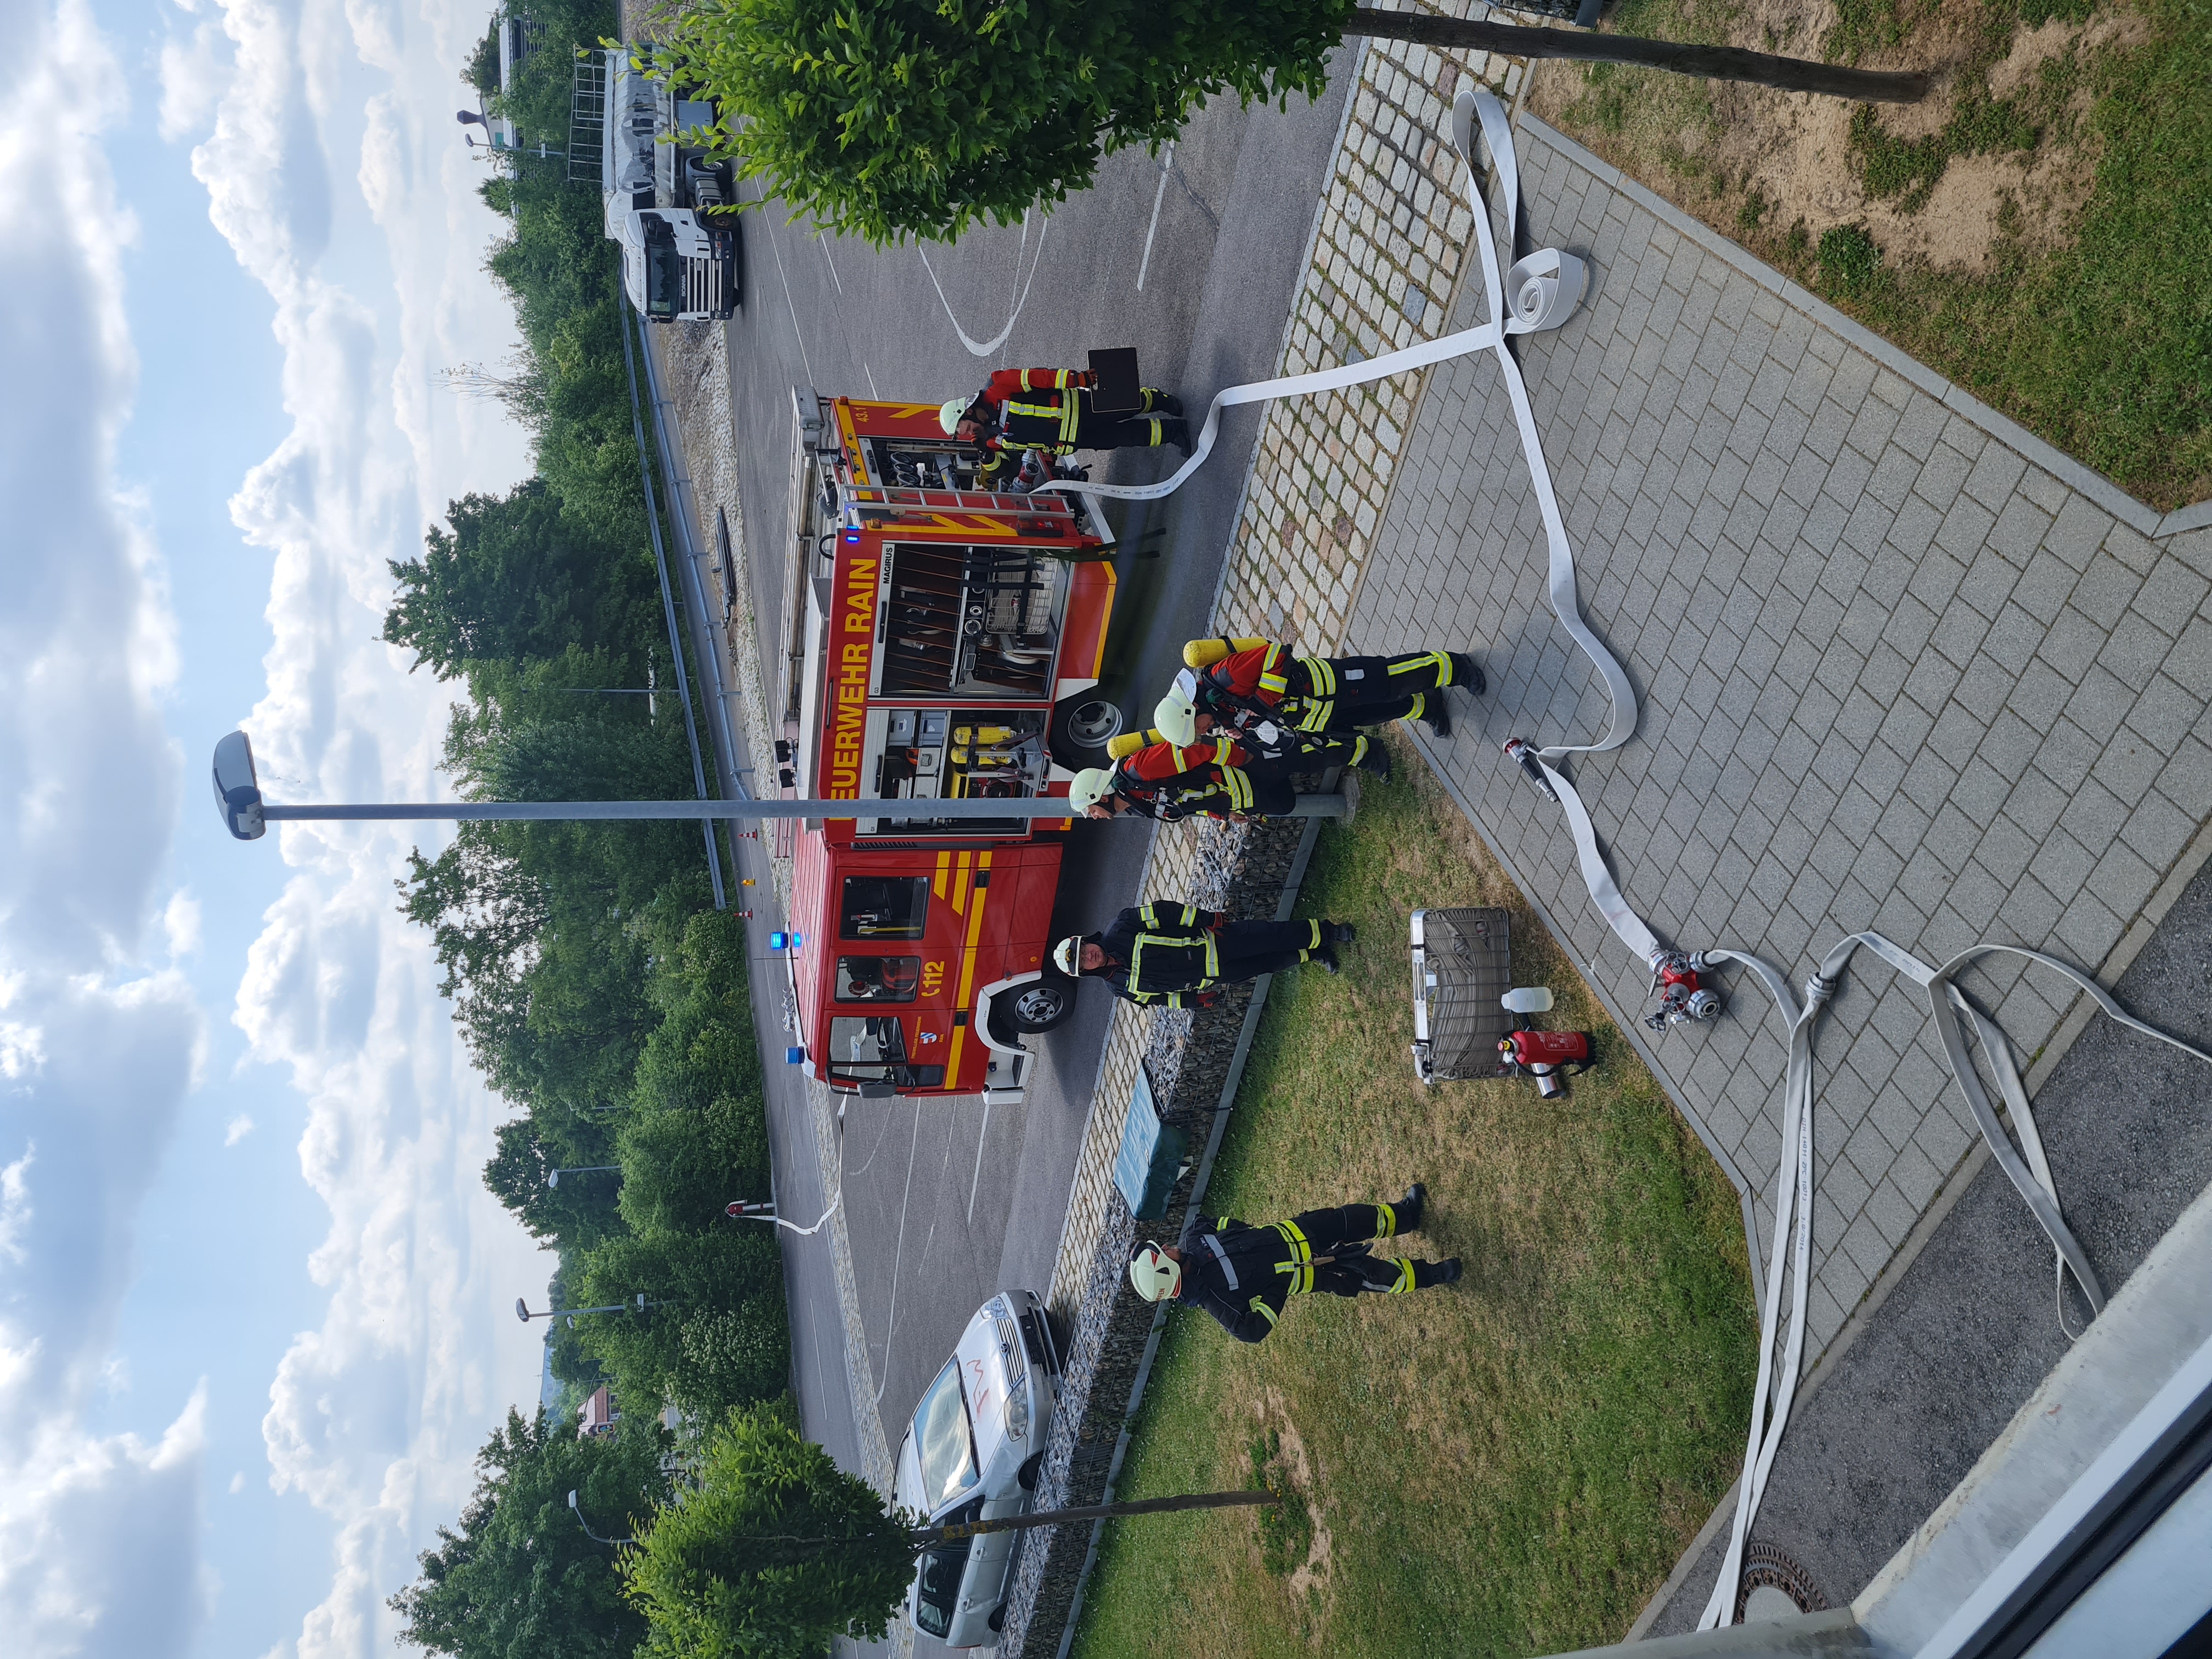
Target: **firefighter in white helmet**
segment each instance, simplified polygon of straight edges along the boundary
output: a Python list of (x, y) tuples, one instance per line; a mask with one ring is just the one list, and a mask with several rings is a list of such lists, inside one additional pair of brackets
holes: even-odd
[(1137, 410), (1104, 413), (1092, 408), (1091, 374), (1083, 370), (1032, 368), (997, 370), (974, 398), (948, 401), (939, 410), (939, 424), (947, 434), (976, 446), (985, 454), (978, 481), (988, 489), (1018, 465), (1024, 452), (1059, 458), (1081, 449), (1155, 447), (1169, 443), (1188, 453), (1190, 438), (1179, 398), (1153, 387), (1142, 388)]
[(1091, 976), (1102, 980), (1115, 994), (1141, 1006), (1211, 1006), (1220, 988), (1312, 962), (1333, 975), (1340, 970), (1333, 945), (1350, 943), (1357, 937), (1353, 925), (1313, 919), (1290, 921), (1238, 921), (1188, 904), (1155, 902), (1123, 909), (1103, 931), (1061, 939), (1054, 951), (1054, 963), (1068, 977)]
[(1201, 1307), (1240, 1341), (1258, 1342), (1271, 1334), (1291, 1297), (1318, 1292), (1346, 1297), (1366, 1293), (1399, 1294), (1455, 1282), (1462, 1275), (1460, 1260), (1377, 1259), (1370, 1254), (1370, 1243), (1420, 1230), (1425, 1206), (1425, 1189), (1418, 1182), (1395, 1203), (1354, 1204), (1303, 1212), (1290, 1219), (1255, 1226), (1225, 1215), (1211, 1223), (1194, 1214), (1178, 1246), (1164, 1247), (1149, 1241), (1133, 1251), (1128, 1271), (1133, 1289), (1146, 1302), (1174, 1301)]

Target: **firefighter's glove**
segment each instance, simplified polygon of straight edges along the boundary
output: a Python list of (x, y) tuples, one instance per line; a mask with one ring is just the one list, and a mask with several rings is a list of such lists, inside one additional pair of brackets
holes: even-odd
[(1214, 990), (1201, 990), (1192, 994), (1190, 1000), (1194, 1006), (1202, 1009), (1210, 1009), (1219, 1001), (1220, 994)]

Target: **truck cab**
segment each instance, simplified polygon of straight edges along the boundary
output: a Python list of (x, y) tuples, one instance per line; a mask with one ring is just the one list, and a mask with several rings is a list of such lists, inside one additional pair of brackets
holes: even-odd
[(710, 101), (691, 99), (625, 46), (605, 52), (600, 171), (606, 235), (622, 248), (624, 287), (635, 309), (654, 322), (719, 320), (729, 318), (742, 301), (742, 246), (735, 212), (722, 211), (736, 204), (733, 171), (727, 161), (716, 161), (705, 145), (684, 141), (714, 125), (719, 112)]

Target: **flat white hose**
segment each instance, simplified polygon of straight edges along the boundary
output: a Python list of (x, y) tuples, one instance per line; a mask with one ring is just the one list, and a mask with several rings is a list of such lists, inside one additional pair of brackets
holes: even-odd
[(1547, 757), (1617, 749), (1634, 734), (1638, 700), (1623, 668), (1583, 621), (1580, 611), (1571, 551), (1519, 366), (1505, 346), (1506, 337), (1533, 331), (1505, 306), (1498, 248), (1491, 228), (1489, 208), (1477, 179), (1474, 131), (1478, 120), (1495, 161), (1508, 226), (1505, 246), (1513, 246), (1521, 198), (1510, 119), (1502, 103), (1489, 91), (1462, 90), (1454, 108), (1454, 142), (1461, 155), (1468, 204), (1480, 238), (1480, 266), (1491, 321), (1359, 362), (1225, 388), (1212, 399), (1191, 454), (1170, 478), (1147, 485), (1107, 485), (1062, 480), (1040, 487), (1120, 500), (1160, 500), (1178, 489), (1207, 459), (1217, 437), (1224, 408), (1352, 387), (1487, 349), (1494, 352), (1507, 387), (1550, 544), (1548, 596), (1559, 620), (1597, 667), (1612, 696), (1613, 719), (1605, 739), (1595, 744), (1556, 746), (1541, 751)]

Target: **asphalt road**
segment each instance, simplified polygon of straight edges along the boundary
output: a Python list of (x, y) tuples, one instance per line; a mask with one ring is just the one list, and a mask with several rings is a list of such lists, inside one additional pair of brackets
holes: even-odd
[[(1107, 162), (1097, 188), (1024, 225), (976, 232), (950, 249), (879, 251), (804, 231), (775, 203), (746, 217), (743, 310), (728, 325), (733, 423), (763, 660), (774, 661), (784, 570), (794, 384), (835, 394), (939, 401), (972, 391), (994, 368), (1081, 362), (1092, 347), (1136, 346), (1146, 381), (1181, 393), (1195, 415), (1218, 387), (1272, 374), (1343, 106), (1341, 79), (1319, 103), (1243, 112), (1229, 100), (1201, 112), (1164, 158), (1127, 153)], [(845, 1208), (878, 1397), (872, 1402), (895, 1449), (908, 1415), (980, 1302), (1001, 1286), (1048, 1287), (1107, 1021), (1107, 996), (1094, 992), (1044, 1044), (1043, 1062), (1023, 1105), (986, 1111), (979, 1099), (852, 1102), (843, 1132)], [(1106, 685), (1141, 720), (1180, 663), (1181, 642), (1206, 626), (1259, 420), (1247, 410), (1230, 420), (1209, 466), (1171, 501), (1126, 516)], [(820, 1241), (786, 1238), (796, 1382), (806, 1431), (848, 1468), (858, 1468), (858, 1444), (828, 1254)], [(1066, 921), (1087, 928), (1131, 900), (1148, 843), (1138, 827), (1079, 830), (1061, 886)], [(824, 1206), (796, 1073), (771, 1065), (767, 1088), (782, 1212), (811, 1222)], [(781, 1054), (782, 988), (764, 971), (755, 982), (763, 1053)], [(777, 924), (759, 842), (743, 842), (758, 935)], [(1173, 453), (1119, 455), (1092, 476), (1113, 480), (1162, 477)]]

